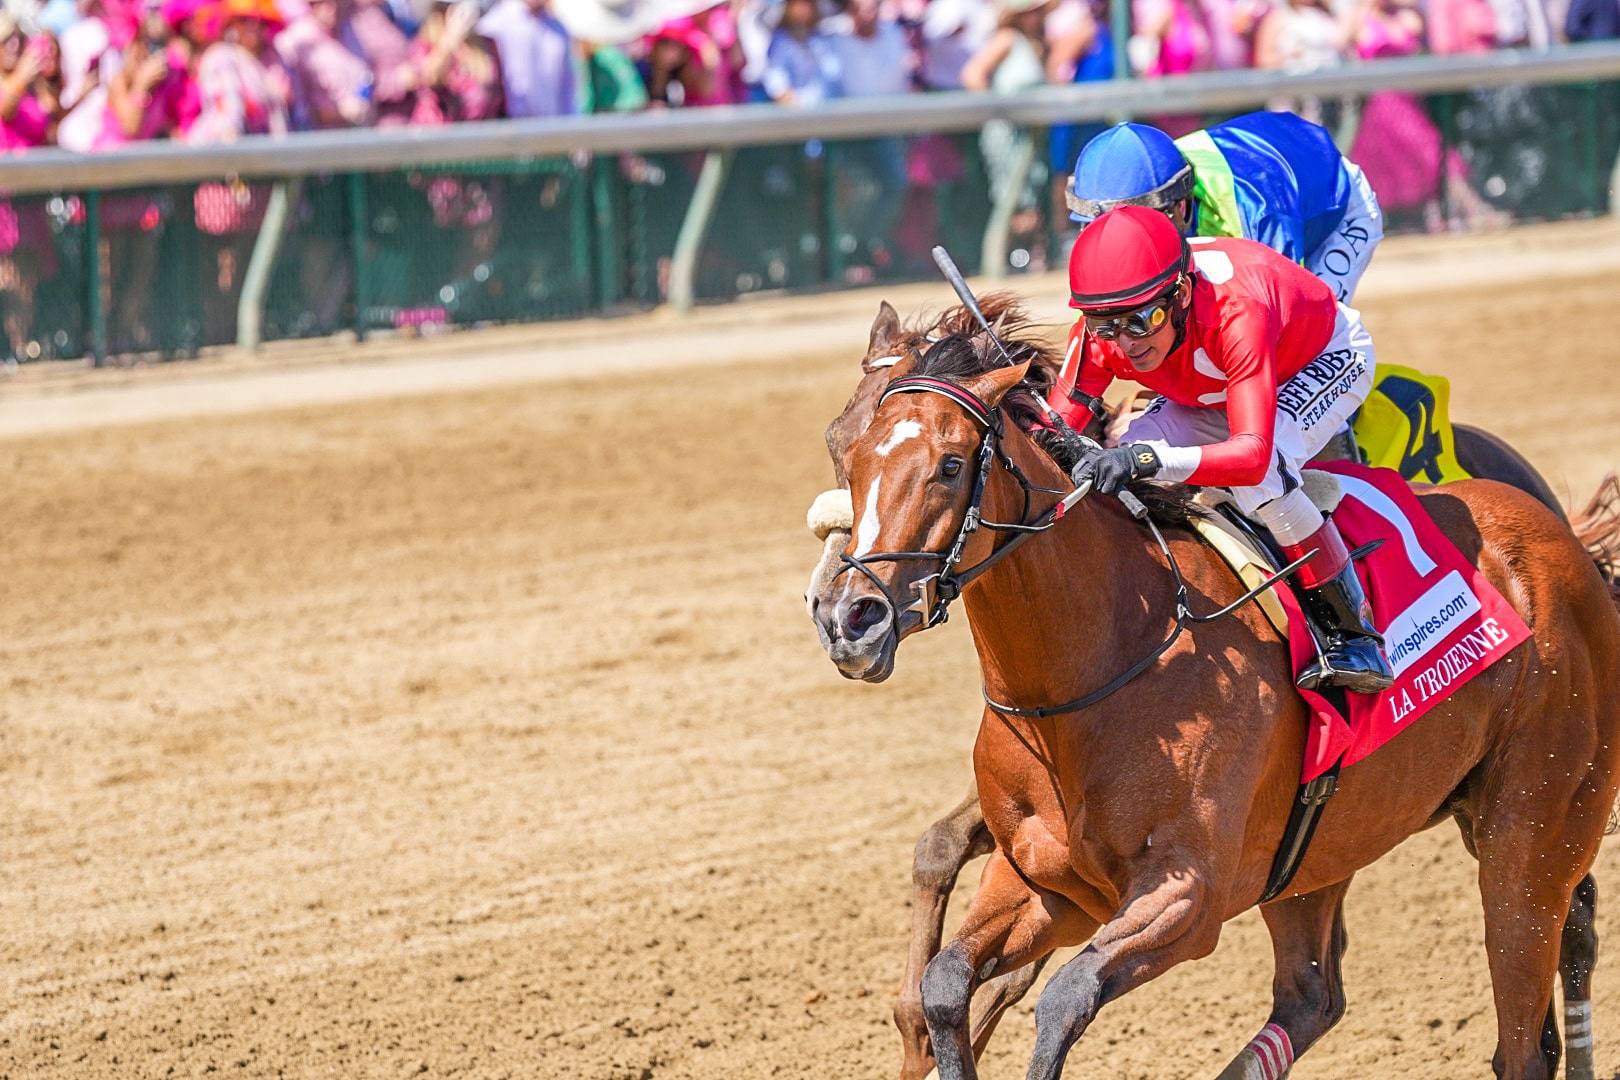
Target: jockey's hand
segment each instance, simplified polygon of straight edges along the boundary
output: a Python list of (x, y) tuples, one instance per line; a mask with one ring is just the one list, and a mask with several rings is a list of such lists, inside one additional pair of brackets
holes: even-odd
[(1101, 494), (1114, 494), (1123, 489), (1133, 480), (1151, 477), (1159, 471), (1161, 463), (1154, 449), (1150, 445), (1138, 443), (1127, 446), (1091, 450), (1084, 454), (1071, 472), (1071, 477), (1077, 488), (1090, 481), (1094, 492)]

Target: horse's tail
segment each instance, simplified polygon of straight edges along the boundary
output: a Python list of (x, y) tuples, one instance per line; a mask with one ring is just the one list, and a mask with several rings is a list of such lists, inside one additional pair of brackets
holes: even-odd
[(1580, 541), (1587, 549), (1609, 586), (1616, 603), (1620, 607), (1620, 479), (1612, 471), (1601, 481), (1597, 490), (1584, 508), (1572, 516), (1571, 525)]
[[(1586, 548), (1606, 582), (1616, 607), (1620, 609), (1620, 478), (1612, 472), (1606, 474), (1586, 506), (1570, 519), (1577, 537)], [(1620, 832), (1620, 800), (1616, 800), (1604, 832), (1605, 837)]]

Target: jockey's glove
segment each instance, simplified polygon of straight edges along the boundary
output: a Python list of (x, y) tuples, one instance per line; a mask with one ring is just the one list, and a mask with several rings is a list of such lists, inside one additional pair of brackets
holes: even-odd
[(1109, 449), (1096, 448), (1085, 452), (1071, 471), (1071, 478), (1078, 488), (1090, 480), (1093, 492), (1101, 494), (1114, 494), (1123, 489), (1132, 481), (1153, 476), (1160, 470), (1161, 462), (1155, 450), (1147, 444), (1138, 443)]

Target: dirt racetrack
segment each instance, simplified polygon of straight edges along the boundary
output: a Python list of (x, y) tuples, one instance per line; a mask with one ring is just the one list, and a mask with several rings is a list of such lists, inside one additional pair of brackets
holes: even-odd
[[(319, 405), (171, 416), (83, 429), (34, 419), (117, 401), (118, 386), (7, 391), (0, 678), (0, 857), (0, 1077), (430, 1077), (649, 1078), (889, 1077), (899, 1062), (889, 1003), (901, 969), (912, 841), (965, 788), (978, 699), (967, 630), (959, 622), (906, 643), (895, 678), (878, 688), (843, 683), (820, 651), (798, 596), (817, 547), (801, 525), (804, 506), (830, 479), (819, 432), (853, 386), (869, 296), (779, 302), (742, 326), (759, 361), (570, 380), (524, 381)], [(1580, 501), (1620, 459), (1620, 270), (1613, 227), (1585, 225), (1481, 241), (1391, 242), (1389, 275), (1362, 302), (1381, 355), (1453, 377), (1453, 414), (1506, 436)], [(1294, 1077), (1487, 1077), (1495, 1037), (1472, 866), (1449, 825), (1413, 839), (1359, 878), (1349, 895), (1348, 1016), (1295, 1070)], [(1218, 952), (1108, 1007), (1069, 1059), (1071, 1076), (1212, 1077), (1266, 1018), (1271, 950), (1253, 912), (1230, 925)], [(543, 327), (491, 338), (532, 354), (554, 334), (606, 354), (637, 333), (702, 353), (702, 332), (653, 318), (585, 337)], [(1596, 976), (1599, 1075), (1620, 1074), (1620, 959)], [(1027, 1004), (1006, 1021), (987, 1059), (987, 1076), (1022, 1075), (1034, 1028)], [(1610, 840), (1598, 863), (1600, 933), (1620, 941), (1620, 840)], [(153, 384), (230, 396), (234, 375), (201, 365)], [(387, 364), (332, 374), (387, 386)], [(465, 357), (481, 339), (469, 333), (434, 348)], [(1046, 279), (1040, 312), (1056, 319), (1061, 289)]]

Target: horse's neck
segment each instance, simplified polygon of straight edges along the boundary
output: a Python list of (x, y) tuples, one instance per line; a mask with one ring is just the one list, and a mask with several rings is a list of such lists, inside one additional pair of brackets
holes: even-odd
[[(1174, 585), (1170, 571), (1160, 562), (1150, 534), (1102, 496), (1091, 496), (1074, 506), (1048, 534), (1033, 536), (965, 591), (964, 598), (987, 691), (997, 699), (1017, 706), (1047, 706), (1076, 698), (1107, 683), (1162, 639), (1174, 617)], [(1009, 455), (1035, 484), (1067, 488), (1066, 479), (1046, 455), (1020, 433), (1005, 438)], [(998, 469), (986, 493), (984, 515), (990, 521), (1016, 521), (1024, 508), (1021, 486), (1003, 469)], [(1057, 500), (1045, 494), (1030, 509), (1031, 517)]]

